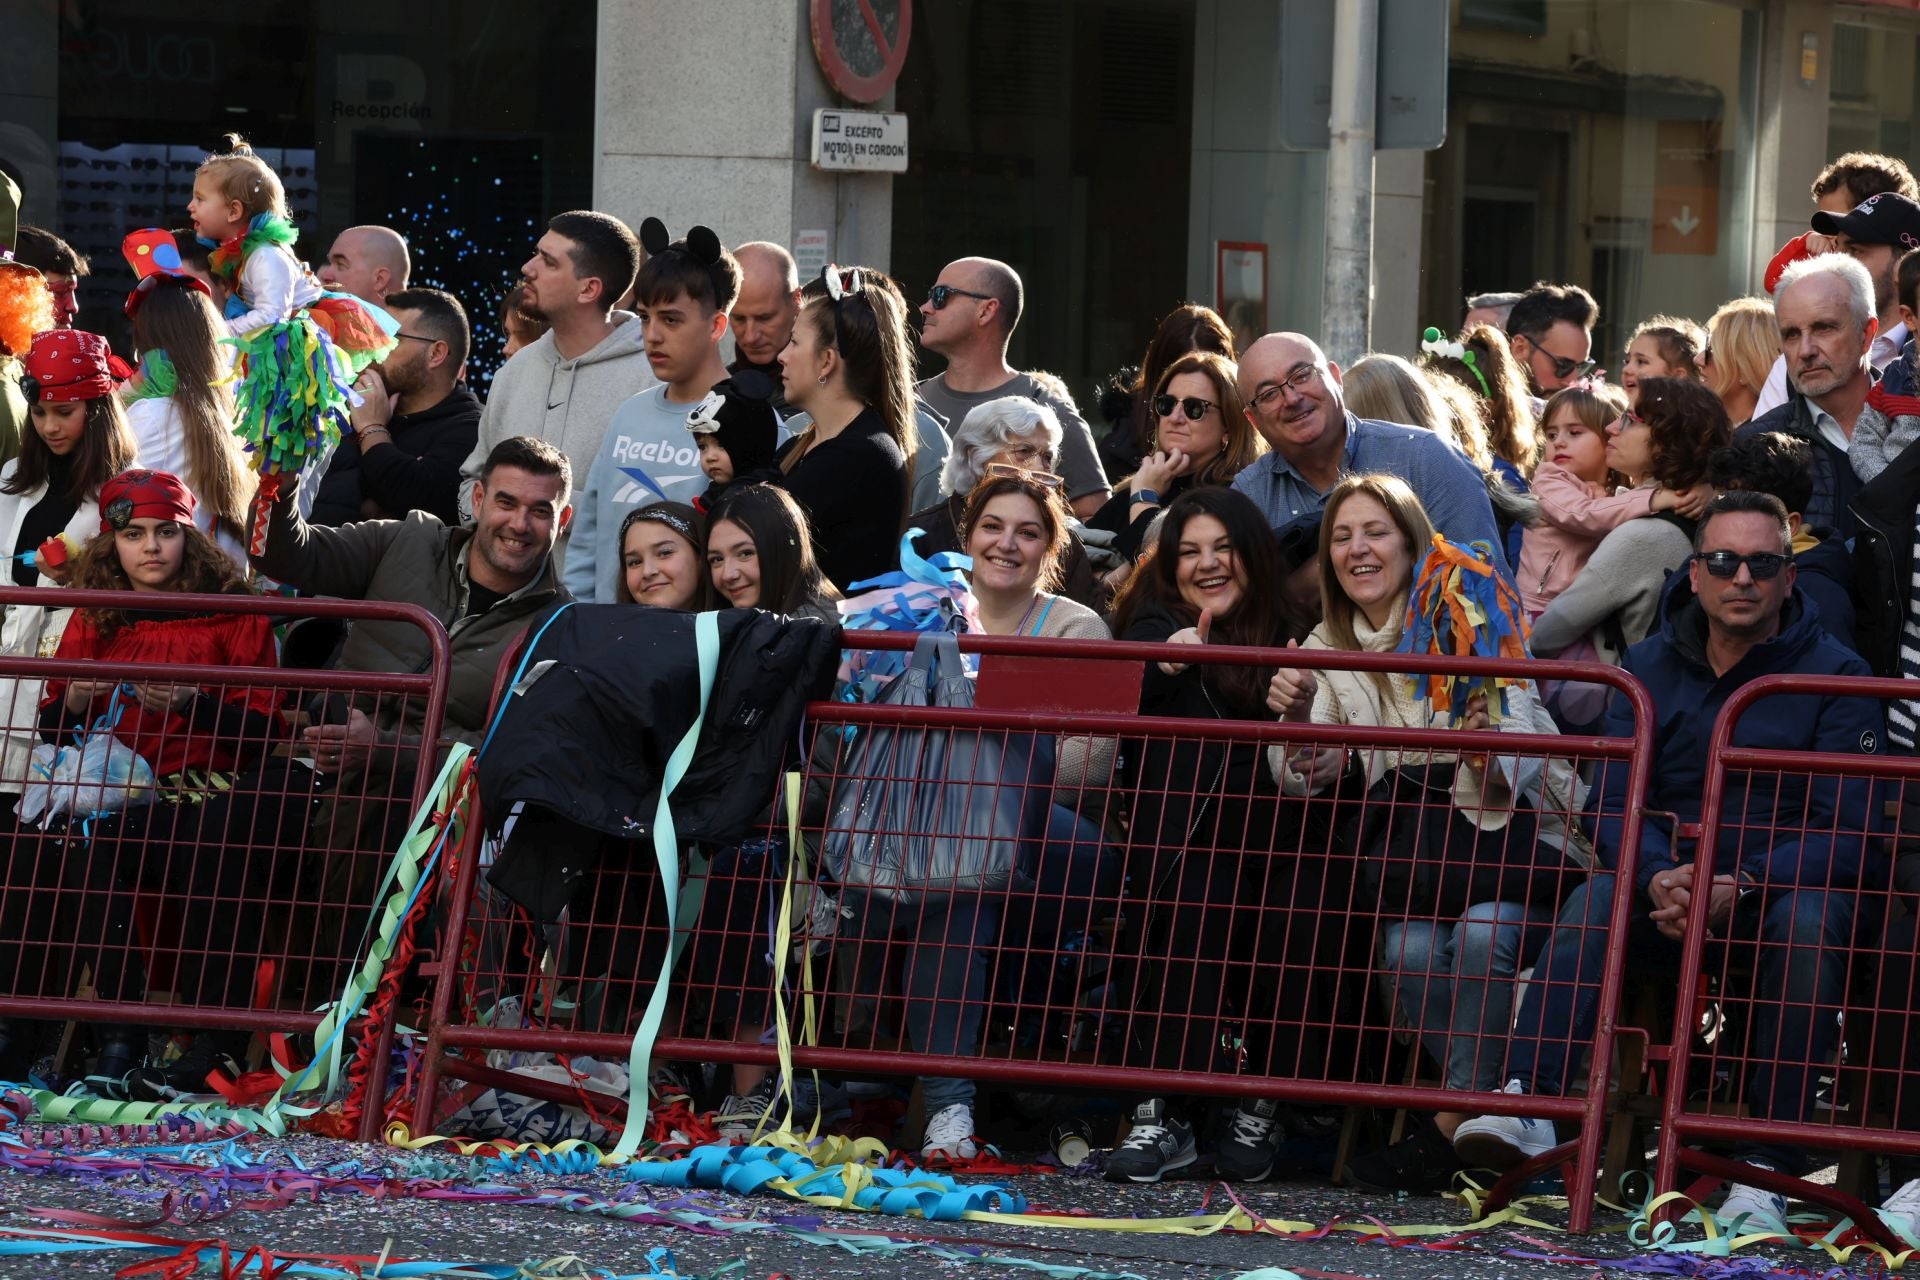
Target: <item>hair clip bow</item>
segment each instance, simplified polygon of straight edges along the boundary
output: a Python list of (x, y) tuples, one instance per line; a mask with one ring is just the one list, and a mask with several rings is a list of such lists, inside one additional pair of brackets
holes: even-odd
[(720, 425), (719, 415), (726, 402), (724, 394), (718, 391), (710, 391), (706, 397), (689, 412), (687, 419), (687, 425), (692, 432), (709, 433), (718, 429)]
[(842, 268), (835, 264), (829, 263), (823, 270), (824, 282), (829, 298), (836, 303), (853, 294), (859, 293), (864, 287), (864, 280), (861, 271), (857, 268)]

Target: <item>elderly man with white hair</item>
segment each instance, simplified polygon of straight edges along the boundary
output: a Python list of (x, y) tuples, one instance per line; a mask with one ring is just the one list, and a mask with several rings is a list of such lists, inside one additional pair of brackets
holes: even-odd
[[(1054, 470), (1061, 451), (1063, 429), (1052, 407), (1016, 394), (993, 399), (971, 409), (952, 432), (951, 447), (939, 477), (940, 502), (910, 515), (907, 527), (921, 531), (913, 543), (922, 556), (962, 551), (959, 532), (970, 493), (995, 468), (1011, 467), (1061, 482)], [(1060, 594), (1096, 609), (1103, 607), (1102, 589), (1082, 541), (1083, 526), (1075, 522), (1064, 568), (1065, 581)]]
[(1794, 391), (1788, 401), (1752, 420), (1735, 433), (1735, 439), (1776, 430), (1807, 442), (1813, 453), (1813, 497), (1801, 514), (1807, 528), (1833, 528), (1846, 541), (1854, 537), (1853, 499), (1859, 485), (1847, 454), (1857, 430), (1886, 431), (1885, 419), (1866, 401), (1875, 381), (1869, 355), (1878, 329), (1872, 278), (1862, 265), (1844, 254), (1826, 254), (1792, 264), (1782, 276), (1775, 290), (1775, 313), (1781, 337), (1781, 350)]

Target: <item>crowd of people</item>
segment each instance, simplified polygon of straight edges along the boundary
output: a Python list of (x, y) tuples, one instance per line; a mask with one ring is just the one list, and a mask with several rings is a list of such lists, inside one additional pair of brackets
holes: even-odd
[[(1413, 360), (1377, 352), (1341, 369), (1308, 334), (1267, 333), (1240, 350), (1219, 314), (1190, 302), (1161, 317), (1140, 361), (1102, 395), (1100, 438), (1059, 378), (1008, 363), (1026, 300), (1019, 273), (988, 256), (957, 257), (917, 302), (882, 269), (834, 264), (804, 281), (785, 247), (579, 210), (552, 217), (502, 304), (511, 353), (482, 404), (467, 385), (468, 307), (442, 290), (409, 286), (410, 245), (380, 226), (342, 231), (314, 271), (293, 254), (276, 178), (242, 147), (207, 160), (173, 268), (143, 275), (128, 300), (139, 370), (131, 379), (70, 303), (83, 262), (55, 237), (0, 220), (0, 516), (16, 584), (135, 592), (123, 610), (6, 607), (4, 653), (271, 666), (286, 660), (261, 616), (180, 616), (140, 608), (138, 592), (278, 590), (425, 606), (451, 637), (445, 734), (476, 743), (486, 727), (500, 653), (565, 601), (696, 611), (727, 607), (838, 622), (841, 602), (915, 553), (964, 555), (979, 626), (988, 634), (1263, 647), (1275, 666), (1150, 663), (1137, 710), (1180, 719), (1628, 735), (1631, 713), (1596, 684), (1517, 685), (1496, 724), (1482, 698), (1459, 717), (1415, 698), (1403, 679), (1284, 665), (1287, 647), (1372, 654), (1399, 649), (1418, 568), (1436, 534), (1479, 553), (1518, 589), (1536, 655), (1618, 664), (1648, 686), (1659, 711), (1649, 808), (1697, 819), (1714, 713), (1748, 679), (1775, 672), (1920, 675), (1920, 460), (1913, 323), (1920, 292), (1920, 190), (1900, 160), (1852, 153), (1817, 177), (1810, 231), (1782, 248), (1760, 297), (1732, 299), (1703, 323), (1659, 314), (1635, 326), (1613, 383), (1596, 367), (1594, 298), (1566, 282), (1471, 298), (1459, 327), (1429, 329)], [(1272, 855), (1302, 842), (1307, 798), (1451, 794), (1446, 841), (1501, 872), (1490, 885), (1378, 884), (1378, 971), (1449, 1089), (1563, 1094), (1578, 1064), (1567, 1051), (1590, 1033), (1623, 830), (1621, 770), (1596, 778), (1562, 760), (1264, 748), (1252, 742), (1061, 740), (1058, 794), (1117, 777), (1138, 788), (1119, 839), (1110, 818), (1061, 802), (1047, 821), (1036, 873), (1098, 896), (1147, 885), (1172, 907), (1145, 923), (1142, 1025), (1194, 1007), (1242, 958), (1225, 950), (1236, 910), (1325, 887), (1275, 884)], [(0, 684), (9, 811), (36, 745), (74, 740), (110, 701), (126, 703), (122, 734), (176, 798), (106, 823), (123, 836), (193, 842), (217, 824), (265, 847), (320, 827), (329, 778), (379, 776), (382, 796), (407, 794), (424, 712), (404, 698), (278, 726), (260, 698), (106, 680)], [(1639, 964), (1676, 966), (1695, 888), (1762, 941), (1754, 1058), (1786, 1045), (1832, 1052), (1847, 965), (1781, 962), (1850, 948), (1881, 857), (1864, 785), (1809, 785), (1751, 785), (1707, 887), (1675, 829), (1645, 825), (1629, 932)], [(235, 430), (261, 374), (225, 340), (310, 315), (345, 369), (347, 433), (289, 485), (263, 486)], [(1393, 1190), (1431, 1189), (1466, 1167), (1506, 1168), (1553, 1145), (1550, 1122), (1460, 1109), (1350, 1162), (1353, 1178)], [(1845, 754), (1915, 749), (1917, 704), (1807, 697), (1742, 725), (1742, 742)], [(241, 859), (158, 870), (101, 857), (109, 938), (131, 927), (131, 897), (152, 875), (209, 904), (191, 930), (256, 937), (263, 926), (217, 877), (273, 876)], [(1150, 1182), (1197, 1159), (1198, 1101), (1139, 1098), (1107, 1176)], [(93, 1080), (140, 1093), (191, 1090), (245, 1045), (208, 1031), (177, 1061), (151, 1066), (131, 1034), (103, 1034)], [(370, 620), (302, 656), (349, 672), (417, 672), (430, 657), (416, 630)], [(985, 969), (946, 966), (934, 993), (963, 1016), (907, 1018), (917, 1049), (960, 1056), (979, 1051)], [(1218, 1130), (1216, 1169), (1230, 1179), (1267, 1177), (1282, 1130), (1276, 1103), (1245, 1100)], [(976, 1153), (971, 1081), (926, 1080), (926, 1155)], [(1807, 1119), (1815, 1076), (1781, 1069), (1745, 1081), (1755, 1115)], [(777, 1082), (742, 1068), (716, 1117), (724, 1133), (751, 1136)], [(291, 768), (288, 756), (231, 747), (297, 734), (315, 779), (239, 788), (207, 780)], [(1187, 1017), (1155, 1066), (1214, 1070), (1213, 1024)], [(941, 944), (988, 948), (1010, 921), (956, 909), (940, 916)], [(208, 962), (196, 979), (207, 1001), (237, 1000), (235, 966)], [(1890, 1211), (1920, 1217), (1920, 1169), (1899, 1168)], [(0, 1024), (0, 1076), (22, 1070), (29, 1037)], [(1805, 1153), (1771, 1145), (1742, 1153), (1754, 1165), (1797, 1172)], [(140, 977), (112, 964), (94, 978), (102, 992), (137, 999)], [(355, 821), (372, 848), (397, 830), (391, 804)], [(1774, 1193), (1736, 1185), (1734, 1208), (1782, 1214)], [(355, 359), (353, 316), (375, 317), (371, 360)], [(1829, 838), (1773, 841), (1776, 813)], [(1168, 781), (1211, 779), (1222, 801), (1209, 807)], [(741, 1007), (736, 1035), (758, 1041), (764, 1008)]]

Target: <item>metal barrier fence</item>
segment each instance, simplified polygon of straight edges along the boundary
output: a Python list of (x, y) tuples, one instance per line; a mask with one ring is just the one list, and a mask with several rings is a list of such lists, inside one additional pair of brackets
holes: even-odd
[[(1835, 713), (1844, 698), (1872, 704), (1913, 699), (1915, 686), (1905, 680), (1781, 675), (1755, 680), (1730, 697), (1717, 723), (1703, 799), (1692, 871), (1696, 886), (1728, 871), (1736, 849), (1741, 870), (1736, 882), (1692, 895), (1683, 944), (1663, 943), (1679, 961), (1680, 980), (1656, 1170), (1657, 1189), (1676, 1190), (1683, 1169), (1706, 1176), (1696, 1194), (1716, 1180), (1753, 1184), (1830, 1205), (1853, 1217), (1883, 1245), (1905, 1249), (1850, 1193), (1872, 1171), (1874, 1154), (1920, 1158), (1920, 1008), (1915, 932), (1920, 872), (1899, 811), (1920, 778), (1920, 758), (1872, 754), (1867, 740), (1839, 742), (1832, 754), (1765, 749), (1766, 723), (1778, 717)], [(1838, 1187), (1817, 1186), (1788, 1175), (1825, 1162), (1808, 1158), (1811, 1151), (1847, 1153)], [(1700, 1143), (1731, 1145), (1733, 1158), (1698, 1149)]]
[[(1579, 1137), (1525, 1169), (1571, 1163), (1570, 1188), (1596, 1183), (1622, 976), (1626, 919), (1653, 722), (1645, 690), (1618, 669), (1557, 662), (1498, 662), (1318, 651), (967, 637), (961, 648), (981, 656), (973, 709), (815, 704), (795, 764), (804, 781), (797, 847), (773, 794), (764, 837), (705, 859), (682, 853), (691, 889), (673, 939), (651, 844), (607, 840), (567, 854), (592, 868), (557, 919), (537, 919), (487, 885), (481, 820), (458, 855), (445, 916), (449, 940), (421, 1078), (415, 1131), (432, 1132), (441, 1074), (576, 1103), (578, 1091), (509, 1072), (510, 1054), (589, 1054), (622, 1062), (669, 945), (683, 947), (654, 1060), (774, 1064), (779, 1052), (763, 1033), (783, 1000), (797, 1068), (1132, 1094), (1260, 1096), (1331, 1103), (1547, 1116), (1578, 1125)], [(1366, 682), (1408, 672), (1583, 680), (1623, 692), (1634, 715), (1631, 737), (1366, 727), (1279, 722), (1263, 709), (1205, 719), (1141, 712), (1168, 700), (1159, 662), (1198, 663), (1206, 675), (1186, 685), (1215, 710), (1231, 706), (1232, 672), (1288, 665)], [(1563, 1059), (1576, 1084), (1559, 1098), (1501, 1093), (1519, 978), (1591, 859), (1578, 818), (1589, 785), (1618, 830), (1619, 879), (1587, 922), (1604, 960), (1580, 994), (1606, 1012), (1589, 1035), (1552, 1042), (1523, 1028), (1511, 1044)], [(946, 847), (976, 854), (994, 874), (912, 881), (886, 860)], [(1395, 1049), (1396, 1029), (1412, 1029), (1433, 1065), (1417, 1072)], [(913, 637), (848, 636), (873, 650), (909, 647)], [(1572, 1195), (1575, 1229), (1590, 1221), (1590, 1196)], [(1321, 763), (1327, 786), (1301, 786)]]
[[(10, 623), (46, 628), (39, 657), (0, 657), (0, 821), (8, 852), (0, 878), (0, 1018), (94, 1023), (100, 1028), (260, 1031), (311, 1032), (321, 1019), (312, 1009), (338, 997), (361, 946), (376, 887), (434, 774), (448, 678), (448, 639), (437, 618), (417, 606), (323, 600), (12, 588), (0, 590)], [(249, 655), (275, 661), (275, 619), (416, 630), (428, 660), (417, 673), (384, 674), (244, 665)], [(339, 756), (318, 753), (303, 731), (309, 725), (357, 723), (363, 715), (375, 728), (403, 728), (406, 740)], [(114, 652), (86, 641), (83, 628), (113, 632), (125, 642), (117, 651), (189, 660), (135, 663), (78, 654)], [(362, 1137), (377, 1135), (385, 1072), (375, 1071)], [(383, 1061), (391, 1024), (359, 1030), (380, 1040)]]

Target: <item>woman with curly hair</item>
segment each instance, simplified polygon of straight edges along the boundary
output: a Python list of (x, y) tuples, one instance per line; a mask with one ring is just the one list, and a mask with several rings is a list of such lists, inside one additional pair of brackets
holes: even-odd
[[(150, 802), (92, 822), (81, 837), (89, 887), (102, 891), (104, 919), (89, 926), (102, 940), (92, 969), (101, 1000), (139, 1000), (145, 983), (134, 976), (145, 954), (132, 927), (136, 894), (160, 894), (179, 905), (182, 936), (207, 949), (177, 978), (182, 1003), (238, 1009), (250, 1006), (255, 966), (237, 959), (267, 953), (264, 905), (295, 867), (286, 859), (311, 813), (319, 778), (307, 763), (269, 750), (283, 735), (277, 690), (248, 685), (244, 670), (278, 665), (270, 619), (267, 615), (158, 608), (162, 596), (184, 593), (242, 595), (249, 591), (232, 559), (195, 526), (195, 499), (182, 480), (165, 472), (129, 471), (112, 478), (101, 490), (99, 531), (83, 551), (72, 581), (77, 588), (124, 592), (121, 607), (79, 610), (62, 637), (56, 657), (87, 662), (90, 679), (49, 680), (40, 722), (43, 735), (61, 744), (75, 744), (98, 721), (112, 722), (116, 738), (151, 766), (157, 792)], [(184, 1055), (165, 1066), (144, 1067), (140, 1036), (109, 1029), (95, 1071), (96, 1085), (147, 1101), (206, 1091), (206, 1076), (216, 1067), (232, 1071), (245, 1050), (246, 1033), (200, 1032)], [(153, 663), (232, 668), (236, 677), (209, 688), (128, 679), (127, 666)]]
[(55, 328), (53, 300), (43, 277), (35, 268), (0, 258), (0, 463), (10, 462), (18, 453), (28, 424), (29, 405), (21, 387), (22, 363), (31, 347), (33, 335)]

